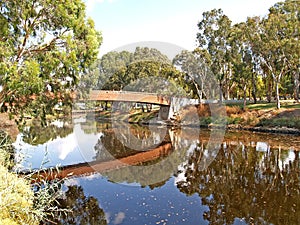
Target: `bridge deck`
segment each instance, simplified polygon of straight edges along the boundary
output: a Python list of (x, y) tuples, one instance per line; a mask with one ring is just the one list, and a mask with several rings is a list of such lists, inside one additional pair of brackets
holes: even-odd
[(94, 101), (111, 101), (130, 102), (147, 103), (161, 105), (165, 105), (169, 106), (170, 104), (170, 99), (167, 97), (152, 93), (133, 92), (127, 91), (120, 91), (92, 90), (90, 93), (89, 100)]

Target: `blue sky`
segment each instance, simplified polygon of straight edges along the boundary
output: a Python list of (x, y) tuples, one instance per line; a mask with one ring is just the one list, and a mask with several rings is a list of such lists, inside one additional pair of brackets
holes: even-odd
[(103, 36), (103, 43), (100, 49), (100, 56), (108, 52), (120, 47), (131, 43), (147, 41), (166, 42), (180, 46), (184, 49), (193, 50), (196, 46), (197, 23), (201, 20), (203, 12), (216, 8), (221, 8), (228, 17), (235, 23), (245, 21), (248, 16), (263, 16), (267, 14), (270, 7), (280, 0), (187, 0), (85, 0), (87, 7), (87, 15), (94, 20), (97, 30), (101, 31)]

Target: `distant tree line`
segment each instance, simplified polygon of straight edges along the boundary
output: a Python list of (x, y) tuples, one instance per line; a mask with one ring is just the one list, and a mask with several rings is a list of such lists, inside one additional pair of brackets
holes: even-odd
[(207, 99), (218, 96), (219, 100), (237, 98), (243, 98), (245, 106), (247, 98), (251, 98), (256, 103), (258, 99), (265, 98), (270, 102), (274, 97), (280, 109), (280, 97), (290, 97), (299, 102), (299, 82), (300, 48), (299, 39), (300, 17), (299, 12), (300, 4), (299, 0), (288, 0), (277, 3), (269, 9), (269, 13), (264, 17), (249, 17), (246, 22), (235, 24), (218, 8), (204, 13), (198, 25), (198, 31), (196, 35), (197, 48), (192, 51), (183, 51), (171, 60), (156, 49), (139, 47), (133, 53), (125, 51), (108, 53), (96, 60), (102, 39), (101, 35), (94, 27), (94, 22), (86, 17), (84, 3), (80, 0), (73, 1), (68, 0), (63, 3), (59, 1), (20, 1), (12, 0), (0, 2), (0, 111), (7, 111), (22, 118), (28, 114), (43, 118), (52, 113), (57, 105), (69, 107), (72, 103), (74, 90), (83, 95), (86, 90), (94, 88), (117, 90), (158, 91), (162, 94), (182, 95)]
[[(170, 85), (165, 87), (155, 79), (151, 81), (150, 77), (156, 77), (166, 79), (173, 85), (173, 93), (178, 89), (181, 94), (185, 93), (191, 97), (204, 98), (211, 98), (218, 93), (212, 94), (208, 92), (212, 89), (211, 85), (215, 85), (219, 91), (218, 98), (221, 102), (225, 99), (244, 99), (244, 107), (248, 98), (252, 98), (255, 104), (259, 99), (266, 98), (269, 103), (273, 97), (277, 104), (277, 108), (280, 108), (280, 97), (299, 99), (300, 46), (299, 41), (300, 15), (299, 16), (300, 1), (287, 0), (284, 2), (280, 2), (271, 7), (267, 16), (263, 17), (249, 17), (246, 22), (232, 24), (231, 20), (225, 15), (221, 9), (215, 9), (203, 13), (202, 19), (198, 24), (198, 32), (196, 36), (198, 47), (192, 51), (184, 50), (171, 60), (156, 49), (144, 47), (139, 47), (132, 53), (127, 51), (117, 52), (110, 52), (104, 55), (94, 64), (93, 73), (87, 79), (93, 78), (95, 87), (103, 89), (120, 90), (133, 83), (134, 90), (146, 91), (168, 89), (167, 93), (172, 89)], [(145, 82), (138, 87), (138, 80), (146, 78), (149, 83)]]

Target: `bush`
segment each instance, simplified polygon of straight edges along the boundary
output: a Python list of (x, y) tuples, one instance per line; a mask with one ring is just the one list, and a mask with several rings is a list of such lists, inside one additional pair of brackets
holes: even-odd
[(24, 179), (19, 177), (15, 174), (11, 172), (7, 169), (13, 166), (13, 157), (14, 149), (12, 145), (12, 141), (8, 135), (4, 132), (0, 130), (0, 224), (39, 224), (40, 218), (37, 212), (33, 209), (34, 194), (28, 181)]
[(14, 148), (12, 145), (12, 141), (10, 137), (3, 131), (0, 130), (0, 164), (8, 168), (11, 168), (14, 164), (13, 156), (14, 152)]
[(10, 172), (2, 165), (0, 165), (0, 224), (39, 224), (41, 217), (38, 212), (34, 208), (33, 204), (34, 198), (34, 193), (31, 189), (30, 183), (24, 179), (19, 177), (15, 174)]
[(26, 177), (21, 177), (17, 174), (9, 171), (13, 166), (14, 158), (14, 149), (12, 143), (12, 141), (6, 133), (0, 130), (0, 224), (10, 225), (19, 224), (28, 224), (32, 225), (39, 224), (42, 219), (46, 216), (46, 211), (52, 211), (50, 206), (55, 199), (59, 191), (56, 185), (49, 184), (44, 182), (42, 188), (35, 192), (34, 192), (30, 183), (31, 179), (26, 179)]

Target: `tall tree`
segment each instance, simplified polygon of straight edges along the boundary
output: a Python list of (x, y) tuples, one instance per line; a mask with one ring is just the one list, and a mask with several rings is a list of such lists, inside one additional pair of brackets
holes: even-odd
[(109, 52), (100, 59), (100, 71), (101, 75), (99, 79), (99, 85), (102, 89), (115, 90), (120, 90), (124, 89), (133, 91), (156, 92), (162, 94), (182, 94), (183, 91), (176, 92), (178, 86), (184, 85), (181, 73), (173, 67), (171, 62), (166, 55), (162, 54), (159, 50), (153, 48), (143, 47), (137, 47), (133, 53), (125, 51), (121, 52)]
[(228, 35), (230, 31), (231, 23), (230, 19), (225, 15), (221, 9), (215, 9), (203, 13), (203, 18), (198, 24), (199, 31), (197, 34), (197, 38), (200, 48), (207, 48), (207, 49), (211, 56), (212, 62), (211, 68), (216, 77), (217, 81), (219, 82), (220, 90), (219, 96), (221, 103), (223, 99), (222, 88), (224, 87), (226, 93), (228, 93), (229, 86), (228, 82), (229, 80), (230, 72), (227, 57), (228, 59)]
[(300, 16), (299, 11), (300, 5), (300, 1), (292, 0), (285, 0), (287, 1), (277, 3), (272, 7), (270, 9), (270, 15), (279, 19), (280, 19), (281, 28), (280, 33), (280, 38), (283, 38), (282, 46), (284, 49), (284, 56), (286, 59), (289, 71), (292, 75), (294, 86), (294, 96), (295, 100), (299, 101), (299, 89), (300, 57), (300, 42), (299, 44)]
[(85, 4), (80, 0), (67, 0), (63, 1), (57, 0), (29, 0), (25, 1), (11, 0), (9, 1), (0, 1), (0, 20), (1, 24), (0, 33), (0, 83), (2, 90), (0, 93), (0, 108), (4, 103), (9, 104), (9, 111), (18, 115), (25, 113), (29, 113), (38, 116), (43, 116), (53, 110), (53, 106), (59, 102), (63, 104), (71, 103), (71, 94), (74, 90), (80, 78), (94, 61), (98, 54), (98, 50), (101, 43), (101, 34), (95, 30), (93, 21), (87, 18), (85, 12)]
[[(268, 16), (260, 21), (260, 23), (256, 23), (257, 27), (256, 32), (252, 34), (251, 43), (253, 50), (259, 57), (261, 67), (270, 75), (274, 83), (277, 108), (280, 108), (279, 90), (280, 88), (282, 77), (291, 71), (294, 74), (295, 92), (299, 91), (299, 37), (299, 15), (298, 11), (299, 7), (299, 1), (288, 0), (277, 4), (270, 8)], [(248, 24), (252, 25), (254, 24), (252, 19), (248, 19)]]
[(246, 23), (240, 23), (233, 26), (230, 33), (229, 37), (231, 49), (230, 59), (233, 65), (233, 69), (234, 73), (233, 79), (243, 91), (243, 108), (245, 109), (246, 106), (247, 88), (250, 84), (252, 72), (252, 58), (248, 43), (247, 42), (247, 37), (244, 31), (245, 31)]
[(99, 59), (97, 63), (100, 71), (100, 74), (98, 78), (98, 88), (103, 89), (117, 89), (116, 85), (115, 84), (111, 84), (110, 79), (113, 75), (117, 73), (118, 71), (123, 70), (133, 61), (133, 53), (131, 53), (127, 51), (116, 52), (115, 50), (104, 55)]
[(153, 61), (160, 62), (166, 64), (171, 64), (171, 62), (169, 58), (158, 50), (154, 48), (142, 47), (138, 47), (135, 50), (134, 54), (133, 52), (133, 61)]
[(202, 101), (204, 94), (208, 98), (210, 98), (209, 91), (210, 86), (209, 84), (211, 80), (210, 77), (212, 74), (210, 68), (211, 59), (209, 54), (206, 50), (198, 48), (191, 52), (184, 50), (173, 59), (173, 64), (181, 69), (185, 74), (187, 83), (192, 82), (190, 86), (194, 86), (195, 90), (200, 102)]

